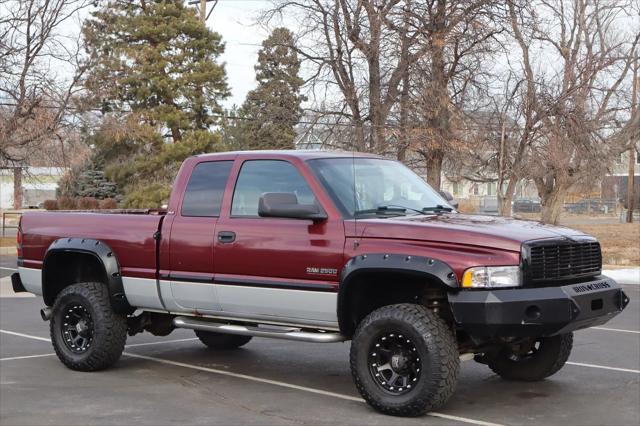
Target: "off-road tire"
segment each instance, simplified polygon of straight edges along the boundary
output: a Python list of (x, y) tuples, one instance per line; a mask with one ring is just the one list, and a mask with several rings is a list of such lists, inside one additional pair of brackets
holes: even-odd
[(212, 349), (221, 350), (229, 350), (238, 348), (248, 343), (252, 338), (252, 336), (246, 336), (220, 333), (195, 330), (195, 334), (203, 344)]
[[(108, 290), (105, 284), (96, 282), (74, 284), (65, 288), (59, 293), (54, 303), (50, 323), (50, 336), (56, 353), (61, 362), (70, 369), (80, 371), (95, 371), (108, 368), (118, 361), (124, 349), (127, 336), (127, 325), (126, 316), (115, 313), (110, 303)], [(93, 334), (91, 343), (84, 353), (74, 353), (65, 342), (62, 329), (67, 311), (67, 307), (74, 304), (82, 305), (90, 315), (92, 320)]]
[(507, 347), (494, 356), (488, 359), (488, 365), (491, 370), (498, 375), (507, 380), (532, 382), (542, 380), (556, 373), (564, 366), (570, 355), (572, 349), (573, 339), (573, 333), (571, 333), (542, 338), (539, 349), (532, 355), (523, 359), (515, 360), (510, 358), (511, 352)]
[[(454, 332), (442, 319), (424, 306), (413, 304), (397, 304), (382, 307), (374, 311), (362, 320), (356, 330), (351, 344), (350, 359), (351, 372), (357, 389), (367, 403), (376, 410), (385, 414), (397, 416), (418, 416), (443, 406), (455, 391), (459, 369), (459, 354)], [(419, 355), (420, 377), (408, 393), (397, 395), (391, 394), (376, 382), (370, 370), (369, 362), (370, 348), (378, 337), (392, 329), (411, 339)]]

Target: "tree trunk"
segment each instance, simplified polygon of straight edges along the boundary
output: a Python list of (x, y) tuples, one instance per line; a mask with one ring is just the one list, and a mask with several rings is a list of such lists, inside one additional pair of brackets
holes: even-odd
[(427, 183), (433, 187), (437, 191), (441, 189), (441, 173), (444, 155), (444, 153), (440, 150), (431, 150), (426, 160), (427, 174)]
[(23, 201), (22, 180), (22, 168), (17, 167), (14, 168), (13, 181), (13, 197), (14, 199), (13, 204), (13, 208), (17, 210), (22, 208)]
[(372, 129), (371, 130), (369, 151), (376, 153), (385, 148), (384, 139), (384, 120), (382, 116), (381, 105), (380, 69), (380, 65), (377, 56), (369, 60), (369, 111)]
[(498, 198), (500, 213), (501, 216), (512, 216), (512, 202), (515, 191), (517, 181), (517, 177), (511, 176), (508, 183), (506, 190), (503, 195), (501, 188), (498, 188)]
[(548, 224), (557, 224), (561, 213), (566, 196), (568, 192), (568, 188), (566, 185), (554, 186), (550, 191), (541, 192), (541, 202), (542, 206), (541, 221)]
[(409, 145), (408, 119), (409, 101), (409, 74), (408, 67), (403, 76), (403, 86), (400, 101), (400, 125), (399, 138), (397, 152), (397, 159), (400, 161), (405, 161), (406, 157), (406, 152)]
[(355, 151), (362, 152), (366, 152), (365, 135), (363, 123), (359, 122), (354, 123), (355, 136), (355, 140), (350, 148)]
[(449, 108), (450, 98), (448, 88), (448, 79), (446, 73), (445, 47), (446, 43), (445, 30), (446, 24), (445, 7), (446, 1), (439, 1), (437, 8), (436, 16), (434, 20), (436, 29), (432, 37), (431, 48), (431, 62), (432, 80), (429, 86), (430, 96), (433, 101), (427, 121), (429, 128), (433, 130), (433, 134), (429, 137), (430, 141), (425, 149), (429, 152), (427, 159), (427, 169), (428, 183), (433, 186), (435, 190), (440, 190), (442, 165), (446, 147), (451, 138), (450, 125), (450, 113)]

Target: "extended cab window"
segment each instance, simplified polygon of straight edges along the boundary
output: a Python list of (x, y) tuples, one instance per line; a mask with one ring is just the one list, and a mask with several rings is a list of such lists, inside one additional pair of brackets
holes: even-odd
[(182, 216), (209, 217), (214, 217), (219, 216), (221, 204), (225, 186), (233, 163), (233, 161), (217, 161), (197, 164), (192, 173), (186, 189), (181, 211)]
[(258, 217), (258, 205), (260, 196), (265, 193), (276, 192), (295, 193), (300, 204), (315, 204), (315, 196), (300, 173), (291, 163), (280, 160), (251, 160), (244, 163), (241, 169), (236, 183), (231, 210), (231, 216), (239, 216)]

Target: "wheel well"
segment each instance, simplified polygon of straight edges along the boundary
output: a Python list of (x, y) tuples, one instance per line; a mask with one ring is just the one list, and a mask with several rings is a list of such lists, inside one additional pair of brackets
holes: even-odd
[(83, 282), (101, 282), (108, 286), (108, 280), (104, 266), (100, 260), (96, 255), (89, 253), (60, 251), (48, 254), (43, 265), (43, 297), (46, 305), (52, 306), (58, 294), (66, 287), (73, 284)]
[(374, 310), (384, 306), (401, 303), (418, 303), (428, 306), (433, 303), (447, 305), (447, 296), (446, 285), (438, 281), (437, 278), (403, 271), (403, 272), (392, 271), (388, 272), (371, 271), (361, 273), (341, 285), (341, 291), (338, 315), (341, 333), (351, 337), (361, 320)]

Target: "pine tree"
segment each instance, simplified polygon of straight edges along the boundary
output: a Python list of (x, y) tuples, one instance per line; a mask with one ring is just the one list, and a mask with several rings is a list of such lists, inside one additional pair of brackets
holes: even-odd
[(59, 183), (58, 192), (58, 196), (64, 196), (73, 198), (80, 197), (91, 197), (100, 200), (107, 198), (111, 198), (115, 199), (119, 198), (116, 184), (105, 176), (104, 167), (104, 162), (99, 159), (94, 157), (84, 165), (73, 169), (63, 176)]
[(276, 28), (263, 43), (258, 55), (258, 62), (255, 67), (258, 84), (257, 88), (249, 92), (246, 99), (238, 113), (240, 122), (237, 126), (241, 130), (235, 138), (236, 143), (247, 149), (294, 149), (294, 141), (296, 136), (295, 127), (302, 115), (301, 103), (307, 99), (299, 93), (304, 82), (298, 75), (300, 68), (300, 61), (295, 50), (293, 33), (285, 28)]
[(103, 122), (91, 137), (100, 156), (104, 159), (107, 176), (115, 181), (125, 194), (124, 205), (132, 207), (157, 207), (168, 197), (172, 179), (182, 160), (193, 154), (223, 149), (220, 135), (211, 130), (218, 122), (218, 117), (222, 110), (219, 102), (229, 95), (224, 66), (216, 61), (225, 50), (220, 35), (209, 30), (198, 18), (192, 8), (188, 8), (182, 0), (158, 1), (109, 1), (85, 23), (83, 30), (89, 59), (87, 64), (88, 74), (84, 84), (89, 95), (85, 101), (88, 106), (99, 105), (104, 113)]

